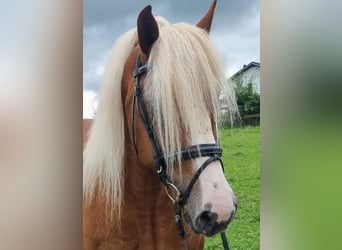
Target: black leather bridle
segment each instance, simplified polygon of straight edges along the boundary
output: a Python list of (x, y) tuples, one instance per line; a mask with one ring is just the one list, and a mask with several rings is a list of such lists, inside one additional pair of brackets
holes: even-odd
[[(147, 64), (143, 65), (139, 54), (136, 61), (136, 67), (133, 73), (135, 80), (135, 89), (133, 98), (132, 113), (132, 140), (136, 154), (138, 155), (137, 146), (136, 146), (134, 113), (136, 107), (146, 130), (152, 146), (153, 161), (155, 169), (166, 189), (167, 194), (173, 203), (175, 213), (176, 225), (180, 235), (183, 240), (185, 249), (188, 249), (188, 244), (185, 237), (185, 233), (182, 221), (182, 216), (181, 209), (183, 209), (186, 221), (190, 217), (186, 215), (187, 211), (184, 210), (184, 207), (194, 185), (203, 171), (211, 162), (220, 161), (223, 170), (223, 164), (221, 159), (222, 153), (222, 149), (219, 144), (202, 144), (190, 146), (182, 149), (180, 153), (181, 157), (181, 160), (188, 160), (200, 157), (209, 157), (199, 168), (194, 175), (184, 192), (180, 191), (172, 182), (167, 175), (167, 158), (171, 156), (175, 157), (179, 152), (174, 152), (167, 154), (164, 153), (154, 132), (153, 125), (149, 117), (149, 114), (144, 96), (143, 91), (140, 85), (140, 76), (148, 72)], [(221, 235), (223, 245), (225, 250), (229, 250), (228, 242), (224, 231)], [(175, 198), (172, 197), (169, 192), (170, 188), (174, 190), (176, 194)]]

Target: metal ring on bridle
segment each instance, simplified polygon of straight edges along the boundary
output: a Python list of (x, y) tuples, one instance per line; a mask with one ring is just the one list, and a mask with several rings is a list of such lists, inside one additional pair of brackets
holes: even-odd
[[(166, 193), (172, 202), (174, 202), (178, 201), (181, 195), (180, 191), (178, 189), (173, 183), (169, 182), (168, 181), (167, 186), (165, 186)], [(169, 188), (172, 188), (176, 193), (176, 199), (173, 198), (169, 192)]]

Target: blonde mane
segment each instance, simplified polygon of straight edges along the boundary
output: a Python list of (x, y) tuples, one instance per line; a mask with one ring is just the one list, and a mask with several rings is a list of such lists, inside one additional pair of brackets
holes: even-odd
[(106, 67), (100, 93), (100, 98), (96, 114), (83, 155), (84, 160), (83, 167), (83, 194), (86, 201), (91, 202), (94, 195), (95, 188), (99, 188), (100, 192), (105, 195), (107, 201), (112, 208), (119, 208), (122, 200), (123, 182), (122, 183), (124, 152), (124, 118), (121, 94), (121, 81), (124, 68), (124, 63), (132, 51), (137, 41), (136, 29), (132, 29), (119, 38), (114, 46)]
[[(197, 144), (195, 135), (199, 128), (198, 117), (205, 115), (212, 115), (213, 119), (217, 119), (219, 107), (218, 97), (226, 88), (225, 95), (229, 110), (233, 115), (237, 110), (234, 94), (228, 84), (224, 71), (221, 66), (219, 58), (209, 40), (208, 35), (204, 30), (188, 24), (182, 23), (172, 25), (162, 18), (158, 17), (157, 21), (159, 26), (159, 37), (152, 47), (148, 61), (149, 70), (144, 83), (144, 93), (146, 99), (153, 111), (153, 120), (160, 143), (164, 152), (172, 152), (177, 149), (180, 153), (184, 131), (188, 134), (192, 144)], [(124, 65), (137, 40), (136, 29), (123, 35), (116, 44), (106, 70), (96, 117), (84, 154), (84, 194), (86, 199), (91, 201), (96, 184), (101, 184), (100, 188), (114, 209), (119, 210), (122, 199), (124, 158), (124, 132), (123, 109), (121, 97), (121, 81)], [(169, 165), (179, 162), (179, 156), (174, 159), (169, 159)], [(169, 167), (171, 176), (173, 168)]]

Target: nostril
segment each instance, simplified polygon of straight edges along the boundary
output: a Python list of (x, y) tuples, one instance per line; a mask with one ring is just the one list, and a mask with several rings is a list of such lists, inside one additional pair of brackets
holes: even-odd
[(211, 217), (209, 215), (210, 212), (206, 211), (205, 212), (201, 212), (203, 213), (199, 216), (198, 223), (201, 224), (207, 224), (211, 221)]
[(200, 231), (209, 232), (211, 232), (214, 228), (215, 227), (218, 216), (216, 213), (213, 213), (209, 211), (204, 211), (196, 218), (195, 222), (197, 227)]

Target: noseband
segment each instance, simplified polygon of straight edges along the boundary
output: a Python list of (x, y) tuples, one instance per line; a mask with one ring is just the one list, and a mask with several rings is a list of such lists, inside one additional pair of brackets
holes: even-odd
[[(181, 154), (181, 161), (195, 159), (199, 157), (209, 157), (199, 168), (194, 175), (184, 192), (179, 190), (172, 182), (167, 175), (167, 159), (170, 157), (174, 157), (178, 155), (177, 151), (168, 154), (164, 153), (154, 132), (153, 125), (149, 117), (149, 114), (144, 96), (143, 91), (140, 85), (140, 76), (148, 72), (147, 64), (143, 65), (139, 54), (136, 61), (136, 67), (133, 73), (135, 80), (135, 89), (133, 98), (132, 113), (132, 140), (136, 154), (138, 155), (135, 134), (135, 122), (134, 117), (135, 107), (136, 107), (146, 130), (152, 146), (153, 161), (155, 169), (166, 189), (166, 193), (173, 203), (175, 213), (176, 225), (180, 235), (184, 242), (185, 249), (188, 249), (188, 245), (185, 237), (185, 233), (182, 221), (181, 209), (183, 208), (185, 218), (191, 226), (191, 220), (187, 220), (188, 216), (186, 215), (187, 211), (184, 207), (194, 185), (206, 167), (211, 163), (215, 161), (220, 161), (223, 170), (223, 164), (221, 159), (222, 153), (222, 149), (219, 144), (214, 143), (212, 144), (202, 144), (194, 145), (181, 149), (180, 156)], [(225, 233), (223, 232), (221, 235), (224, 247), (225, 250), (229, 249)], [(172, 189), (176, 192), (176, 197), (174, 198), (170, 195), (169, 190)], [(195, 228), (192, 226), (195, 231)]]

